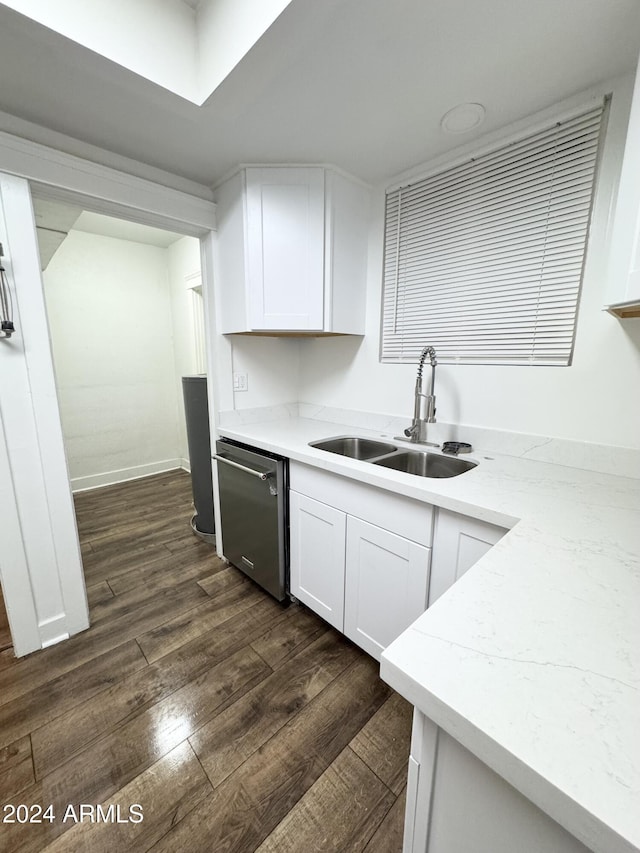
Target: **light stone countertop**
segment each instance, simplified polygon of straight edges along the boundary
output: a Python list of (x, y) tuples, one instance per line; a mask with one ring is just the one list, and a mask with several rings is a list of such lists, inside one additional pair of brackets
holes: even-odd
[(320, 468), (511, 529), (509, 533), (382, 654), (381, 675), (397, 691), (596, 853), (638, 853), (640, 846), (640, 480), (514, 457), (477, 453), (463, 457), (480, 463), (471, 471), (452, 479), (424, 479), (308, 447), (308, 442), (343, 434), (394, 439), (391, 434), (291, 416), (275, 421), (220, 427), (221, 434)]

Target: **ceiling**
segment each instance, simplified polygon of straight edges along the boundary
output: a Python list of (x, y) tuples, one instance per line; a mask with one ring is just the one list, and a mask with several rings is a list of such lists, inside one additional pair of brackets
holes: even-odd
[(160, 248), (167, 248), (176, 241), (182, 239), (182, 235), (152, 227), (88, 211), (84, 211), (79, 207), (33, 196), (34, 214), (41, 266), (44, 271), (53, 257), (71, 230), (78, 231), (149, 245)]
[(42, 199), (33, 198), (34, 213), (41, 265), (41, 269), (44, 270), (62, 243), (82, 212), (81, 208), (74, 206)]
[(71, 230), (84, 232), (154, 246), (160, 248), (167, 248), (178, 240), (182, 239), (182, 235), (153, 227), (108, 216), (88, 211), (83, 211), (74, 223)]
[[(51, 145), (50, 129), (73, 139), (56, 138), (59, 147), (80, 154), (76, 139), (210, 187), (239, 163), (327, 162), (337, 165), (370, 182), (381, 182), (476, 136), (503, 127), (604, 80), (633, 70), (640, 47), (640, 2), (634, 0), (386, 0), (294, 0), (200, 108), (0, 4), (0, 119), (1, 128)], [(487, 108), (485, 125), (462, 138), (444, 135), (439, 123), (444, 112), (462, 102), (479, 102)], [(90, 158), (106, 161), (94, 148)]]

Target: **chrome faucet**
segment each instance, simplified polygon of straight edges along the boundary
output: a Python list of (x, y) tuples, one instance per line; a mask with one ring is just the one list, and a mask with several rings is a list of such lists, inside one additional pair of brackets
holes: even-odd
[[(436, 404), (435, 391), (435, 371), (437, 364), (435, 348), (428, 346), (423, 349), (419, 361), (415, 390), (414, 413), (411, 426), (404, 430), (404, 434), (413, 442), (437, 445), (427, 441), (427, 423), (435, 423)], [(428, 356), (430, 360), (431, 372), (431, 380), (428, 394), (424, 391), (423, 368)]]

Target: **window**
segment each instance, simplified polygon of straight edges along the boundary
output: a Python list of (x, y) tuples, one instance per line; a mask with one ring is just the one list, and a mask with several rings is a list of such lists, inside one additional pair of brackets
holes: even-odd
[(414, 363), (425, 345), (435, 346), (439, 361), (453, 363), (570, 365), (605, 104), (600, 105), (478, 157), (387, 192), (386, 203), (381, 361)]

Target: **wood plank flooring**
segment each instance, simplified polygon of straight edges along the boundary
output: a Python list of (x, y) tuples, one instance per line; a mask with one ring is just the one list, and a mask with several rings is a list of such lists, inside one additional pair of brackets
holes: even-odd
[[(187, 850), (191, 853), (400, 853), (412, 708), (378, 678), (378, 664), (303, 606), (282, 606), (216, 556), (214, 550), (194, 537), (188, 524), (191, 513), (190, 480), (183, 472), (172, 472), (77, 495), (75, 499), (91, 616), (91, 629), (66, 642), (16, 661), (10, 649), (0, 652), (0, 811), (6, 804), (53, 807), (54, 821), (0, 823), (0, 850), (9, 853), (164, 853)], [(129, 821), (133, 804), (142, 806), (143, 820)], [(13, 814), (5, 808), (0, 820)]]
[(10, 632), (2, 590), (0, 586), (0, 653), (4, 650), (10, 649), (12, 645)]

